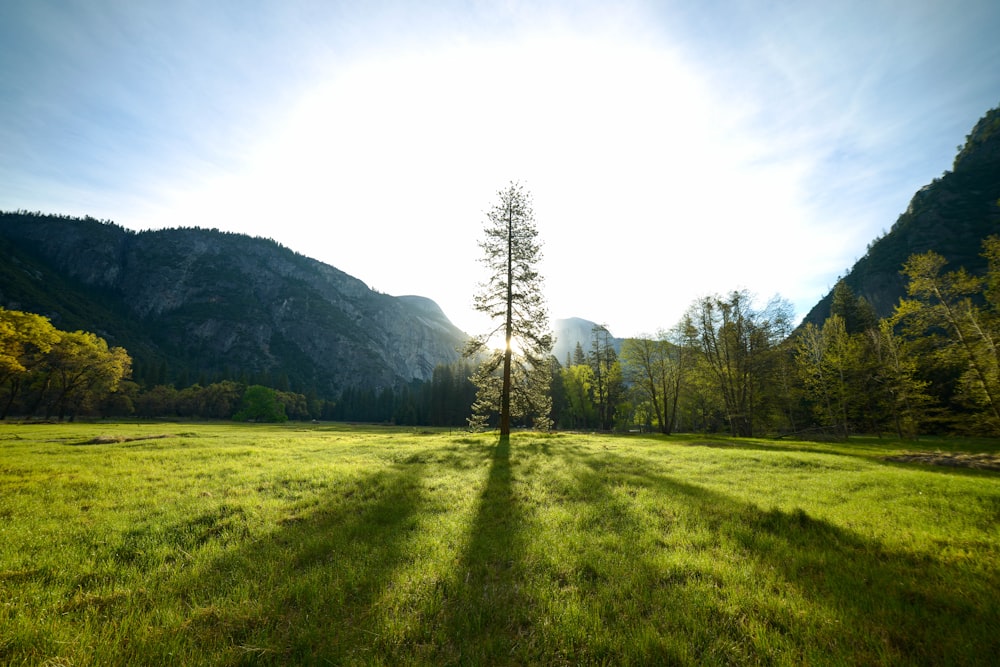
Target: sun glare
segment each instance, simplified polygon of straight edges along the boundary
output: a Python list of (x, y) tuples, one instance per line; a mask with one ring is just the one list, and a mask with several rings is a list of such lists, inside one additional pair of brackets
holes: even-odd
[[(489, 340), (488, 345), (490, 349), (497, 351), (501, 351), (505, 350), (506, 346), (504, 338), (502, 334), (497, 334)], [(522, 352), (522, 348), (517, 339), (513, 338), (511, 341), (511, 349), (514, 355), (520, 355)]]
[[(513, 178), (532, 184), (541, 234), (550, 239), (544, 263), (549, 301), (561, 316), (587, 315), (595, 296), (579, 289), (578, 258), (591, 251), (589, 235), (572, 231), (620, 220), (643, 232), (643, 246), (698, 247), (711, 242), (732, 219), (743, 223), (726, 233), (739, 240), (715, 251), (737, 254), (759, 243), (753, 216), (767, 210), (770, 225), (805, 219), (790, 194), (801, 175), (763, 164), (747, 166), (758, 150), (733, 134), (743, 119), (713, 100), (693, 69), (670, 51), (618, 40), (547, 36), (502, 43), (461, 43), (418, 53), (394, 52), (339, 68), (300, 99), (273, 133), (247, 152), (241, 171), (205, 179), (206, 184), (169, 208), (189, 223), (215, 227), (220, 219), (239, 220), (240, 231), (270, 237), (276, 220), (309, 221), (281, 229), (280, 242), (330, 264), (391, 294), (418, 293), (433, 297), (457, 325), (473, 333), (468, 290), (456, 286), (475, 285), (479, 266), (463, 259), (475, 248), (480, 212), (497, 187)], [(449, 258), (448, 271), (425, 271), (421, 258), (432, 248), (436, 256)], [(730, 288), (741, 279), (719, 270), (710, 290)], [(720, 182), (724, 182), (732, 195), (709, 208)], [(799, 238), (798, 222), (788, 222), (782, 238)], [(517, 86), (508, 94), (498, 94), (498, 85), (513, 78)], [(742, 266), (738, 257), (719, 266)], [(688, 271), (676, 261), (671, 271)]]

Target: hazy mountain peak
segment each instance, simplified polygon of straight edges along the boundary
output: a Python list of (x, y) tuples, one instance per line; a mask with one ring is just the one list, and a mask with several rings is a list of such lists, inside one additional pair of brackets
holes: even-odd
[[(590, 352), (593, 338), (593, 329), (600, 325), (595, 322), (579, 317), (569, 317), (571, 318), (554, 319), (553, 324), (553, 330), (556, 340), (552, 353), (559, 362), (564, 364), (568, 355), (572, 355), (578, 342), (585, 352)], [(621, 339), (612, 337), (611, 342), (616, 351), (620, 351)]]

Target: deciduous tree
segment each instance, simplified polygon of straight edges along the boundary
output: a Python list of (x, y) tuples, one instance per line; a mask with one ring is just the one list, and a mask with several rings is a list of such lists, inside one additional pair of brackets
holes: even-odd
[(656, 338), (645, 337), (628, 339), (623, 343), (621, 356), (626, 377), (638, 391), (640, 395), (649, 405), (654, 419), (661, 433), (670, 434), (674, 429), (686, 355), (684, 347), (671, 341), (669, 332), (661, 331)]
[[(963, 370), (959, 383), (960, 394), (968, 406), (978, 409), (979, 422), (975, 427), (994, 433), (1000, 432), (1000, 354), (998, 350), (997, 305), (989, 298), (997, 295), (996, 287), (1000, 283), (1000, 243), (991, 237), (984, 245), (989, 267), (986, 278), (972, 275), (962, 269), (943, 273), (947, 261), (942, 256), (932, 251), (911, 256), (905, 264), (903, 272), (909, 279), (907, 289), (910, 298), (901, 300), (895, 315), (896, 319), (904, 323), (910, 335), (937, 342), (935, 352), (938, 359), (955, 364)], [(979, 297), (985, 294), (987, 298), (984, 306)]]
[(576, 429), (589, 428), (597, 423), (596, 412), (592, 399), (593, 379), (593, 369), (588, 365), (580, 364), (561, 369), (561, 379), (565, 400), (565, 412), (561, 426)]
[(77, 331), (63, 333), (48, 355), (46, 363), (48, 371), (44, 380), (44, 387), (52, 391), (51, 397), (48, 402), (49, 408), (55, 410), (61, 421), (69, 410), (75, 415), (80, 409), (90, 406), (109, 392), (115, 391), (120, 381), (129, 376), (131, 369), (131, 359), (123, 347), (110, 348), (104, 339), (90, 332)]
[(787, 336), (790, 318), (790, 305), (776, 297), (761, 311), (753, 307), (751, 296), (745, 291), (733, 291), (724, 298), (719, 296), (704, 297), (697, 302), (687, 314), (692, 324), (691, 333), (710, 371), (725, 408), (732, 435), (751, 436), (754, 432), (756, 420), (763, 415), (766, 404), (769, 372), (777, 345)]
[(0, 419), (5, 418), (28, 378), (45, 363), (47, 355), (58, 341), (61, 334), (47, 318), (37, 314), (0, 308), (0, 387), (4, 393), (3, 402), (0, 406)]
[(232, 418), (237, 421), (284, 422), (288, 419), (285, 411), (285, 407), (280, 401), (276, 390), (260, 385), (252, 385), (246, 389), (241, 402), (241, 409)]
[(878, 399), (899, 438), (915, 437), (932, 401), (926, 391), (928, 383), (917, 376), (918, 366), (916, 357), (911, 352), (909, 343), (895, 334), (893, 320), (886, 319), (879, 322), (878, 327), (867, 332), (875, 372), (869, 389), (874, 389)]
[(807, 395), (812, 399), (815, 410), (822, 426), (835, 429), (844, 439), (849, 438), (851, 417), (856, 414), (855, 408), (859, 398), (864, 392), (859, 371), (861, 356), (860, 337), (848, 334), (843, 316), (835, 314), (829, 317), (820, 328), (808, 322), (797, 337), (796, 360)]

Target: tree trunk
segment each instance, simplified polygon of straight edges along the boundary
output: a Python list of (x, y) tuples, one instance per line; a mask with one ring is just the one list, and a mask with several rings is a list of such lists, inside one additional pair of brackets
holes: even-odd
[(20, 389), (20, 379), (16, 380), (11, 380), (9, 384), (10, 388), (10, 393), (7, 401), (0, 416), (0, 420), (5, 420), (13, 404)]
[(512, 207), (509, 203), (508, 207), (507, 244), (507, 283), (505, 333), (505, 343), (503, 369), (501, 401), (500, 432), (501, 438), (509, 438), (510, 432), (510, 408), (513, 323), (513, 212)]

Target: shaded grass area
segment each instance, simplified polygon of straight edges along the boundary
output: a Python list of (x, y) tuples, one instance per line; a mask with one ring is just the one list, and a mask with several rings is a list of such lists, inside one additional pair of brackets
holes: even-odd
[[(890, 441), (826, 444), (718, 439), (517, 434), (508, 442), (492, 436), (370, 428), (281, 426), (124, 424), (120, 425), (0, 425), (0, 664), (989, 664), (1000, 648), (1000, 474), (884, 461), (912, 445)], [(969, 449), (982, 454), (990, 445), (980, 441)], [(948, 451), (961, 451), (961, 442), (948, 441)]]

